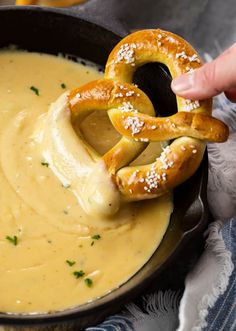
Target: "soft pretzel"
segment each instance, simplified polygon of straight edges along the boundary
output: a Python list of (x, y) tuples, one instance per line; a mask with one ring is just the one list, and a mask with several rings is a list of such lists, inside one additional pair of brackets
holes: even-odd
[(42, 5), (54, 7), (62, 7), (71, 6), (85, 1), (87, 0), (16, 0), (16, 5)]
[[(215, 119), (211, 118), (212, 106), (212, 100), (192, 101), (177, 96), (177, 102), (178, 112), (191, 112), (190, 114), (182, 113), (163, 119), (144, 118), (139, 114), (123, 114), (119, 111), (114, 110), (109, 113), (111, 119), (119, 131), (128, 137), (138, 140), (146, 141), (180, 137), (176, 139), (166, 148), (158, 159), (152, 164), (136, 167), (126, 167), (118, 171), (115, 178), (118, 187), (124, 198), (132, 200), (146, 199), (156, 197), (175, 187), (190, 177), (199, 166), (204, 154), (206, 140), (225, 141), (228, 136), (228, 131), (225, 125)], [(108, 59), (105, 72), (105, 77), (118, 81), (132, 83), (134, 73), (137, 68), (149, 62), (157, 62), (165, 64), (168, 68), (173, 78), (180, 75), (193, 70), (201, 66), (202, 62), (196, 51), (183, 39), (175, 34), (157, 29), (158, 30), (145, 30), (136, 32), (126, 37), (113, 49)], [(138, 133), (136, 129), (137, 123), (139, 127)]]
[[(140, 31), (132, 34), (123, 39), (113, 50), (110, 55), (105, 70), (105, 78), (85, 85), (69, 92), (67, 102), (70, 114), (70, 120), (72, 124), (76, 121), (80, 122), (93, 111), (98, 110), (106, 111), (115, 127), (121, 134), (121, 140), (103, 156), (99, 155), (91, 146), (86, 143), (80, 131), (78, 133), (78, 139), (81, 155), (78, 152), (76, 158), (71, 157), (73, 162), (67, 162), (65, 174), (73, 172), (75, 174), (73, 178), (78, 178), (78, 191), (86, 210), (89, 214), (94, 205), (101, 212), (110, 215), (117, 211), (119, 199), (131, 201), (132, 200), (148, 199), (160, 196), (189, 178), (196, 171), (203, 157), (207, 141), (223, 142), (228, 138), (228, 128), (221, 122), (211, 116), (212, 108), (212, 100), (196, 101), (187, 100), (177, 96), (178, 113), (166, 118), (154, 118), (155, 113), (151, 102), (142, 91), (132, 84), (134, 72), (140, 66), (149, 62), (160, 62), (168, 66), (173, 78), (201, 66), (201, 60), (195, 50), (183, 39), (169, 32), (158, 30)], [(170, 145), (166, 147), (154, 163), (141, 166), (128, 166), (130, 162), (142, 152), (149, 141), (164, 140), (175, 139)], [(60, 125), (66, 126), (58, 120), (61, 110), (51, 108), (48, 121), (58, 126), (56, 133), (60, 131)], [(61, 146), (64, 137), (60, 137), (60, 143), (54, 145), (59, 156), (57, 160), (67, 160), (66, 152)], [(91, 197), (90, 202), (85, 202), (83, 192), (89, 193)], [(75, 149), (71, 147), (67, 140), (68, 153), (73, 156)], [(89, 165), (95, 169), (83, 171)], [(107, 196), (113, 200), (108, 206)], [(101, 168), (97, 168), (96, 163), (106, 170), (101, 172)], [(114, 194), (113, 187), (119, 194), (119, 198)], [(100, 190), (101, 183), (104, 179), (103, 190)], [(71, 139), (71, 143), (75, 143), (75, 139)], [(110, 205), (115, 206), (111, 210)], [(75, 169), (78, 165), (79, 169)]]

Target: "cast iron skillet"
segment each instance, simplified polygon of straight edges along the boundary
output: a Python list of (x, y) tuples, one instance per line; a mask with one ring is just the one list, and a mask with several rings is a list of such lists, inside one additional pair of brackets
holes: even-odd
[[(200, 168), (192, 178), (174, 191), (174, 209), (170, 225), (160, 246), (143, 268), (125, 284), (104, 297), (79, 307), (59, 312), (37, 315), (8, 315), (0, 312), (0, 325), (22, 326), (26, 327), (30, 325), (37, 329), (43, 330), (45, 326), (50, 324), (53, 331), (55, 323), (62, 325), (63, 330), (72, 329), (81, 330), (90, 325), (94, 325), (102, 320), (108, 315), (118, 311), (123, 305), (144, 291), (152, 280), (156, 280), (167, 268), (171, 268), (176, 259), (182, 259), (185, 254), (186, 247), (202, 232), (207, 223), (206, 193), (207, 175), (207, 159), (206, 156)], [(106, 18), (102, 24), (92, 22), (90, 18), (86, 19), (86, 11), (38, 8), (34, 7), (24, 7), (20, 8), (10, 7), (1, 7), (0, 12), (0, 48), (13, 44), (30, 51), (36, 51), (54, 54), (63, 53), (81, 57), (99, 64), (104, 65), (109, 53), (114, 46), (127, 31), (117, 21), (113, 21), (109, 29)], [(175, 98), (170, 89), (171, 78), (167, 69), (159, 64), (148, 64), (138, 70), (135, 76), (135, 81), (151, 98), (160, 116), (166, 116), (176, 112), (176, 105)]]

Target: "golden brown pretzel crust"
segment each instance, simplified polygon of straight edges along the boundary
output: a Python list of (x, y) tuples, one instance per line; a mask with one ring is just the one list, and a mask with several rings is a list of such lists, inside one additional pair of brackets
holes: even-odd
[[(121, 83), (106, 79), (103, 79), (91, 82), (72, 91), (71, 92), (68, 97), (69, 106), (72, 116), (72, 121), (77, 120), (81, 121), (93, 111), (100, 110), (107, 111), (112, 108), (117, 108), (124, 112), (130, 109), (134, 108), (142, 112), (153, 116), (155, 113), (153, 106), (146, 94), (136, 87), (129, 84)], [(118, 169), (128, 164), (144, 150), (147, 145), (145, 142), (137, 142), (124, 137), (122, 137), (120, 141), (102, 157), (110, 174), (115, 174)], [(87, 147), (91, 154), (98, 154), (89, 146)]]
[[(153, 164), (137, 167), (126, 167), (118, 171), (115, 178), (117, 186), (125, 199), (134, 200), (153, 198), (163, 194), (181, 183), (191, 176), (199, 166), (204, 154), (206, 140), (225, 141), (228, 136), (228, 130), (224, 124), (215, 119), (211, 118), (212, 106), (212, 100), (192, 101), (177, 96), (178, 114), (162, 119), (156, 119), (136, 114), (123, 114), (123, 118), (120, 111), (112, 110), (109, 113), (110, 118), (119, 132), (138, 141), (162, 140), (170, 139), (186, 135), (185, 137), (177, 138), (162, 154)], [(158, 30), (145, 30), (136, 32), (123, 39), (113, 50), (108, 59), (105, 72), (105, 77), (118, 81), (131, 83), (136, 69), (149, 62), (160, 62), (167, 66), (173, 78), (200, 67), (202, 62), (199, 56), (192, 46), (183, 39), (175, 34), (157, 29)]]
[(37, 4), (37, 0), (16, 0), (16, 5), (33, 5)]
[(116, 178), (116, 183), (122, 193), (125, 200), (132, 201), (154, 198), (166, 193), (186, 180), (196, 171), (203, 157), (205, 149), (204, 145), (200, 146), (196, 144), (196, 140), (192, 139), (192, 144), (190, 144), (191, 138), (182, 137), (176, 140), (162, 152), (161, 157), (156, 160), (153, 164), (135, 167), (126, 167), (118, 171)]
[[(110, 54), (106, 65), (105, 78), (107, 78), (122, 82), (132, 83), (134, 73), (138, 67), (150, 62), (157, 62), (165, 64), (168, 68), (173, 78), (193, 70), (201, 66), (203, 63), (199, 55), (191, 45), (181, 37), (170, 32), (157, 29), (149, 29), (135, 32), (122, 39), (115, 47)], [(192, 103), (188, 100), (177, 96), (178, 111), (186, 111), (194, 109), (196, 107), (196, 103)], [(201, 108), (195, 112), (205, 112), (211, 115), (212, 107), (212, 99), (201, 101)]]
[[(229, 133), (228, 127), (221, 121), (213, 117), (206, 114), (185, 112), (180, 112), (168, 117), (154, 117), (144, 114), (129, 112), (121, 115), (120, 109), (113, 109), (108, 112), (111, 121), (116, 130), (123, 136), (133, 139), (138, 140), (147, 138), (151, 141), (157, 141), (170, 140), (184, 136), (187, 136), (205, 141), (218, 142), (224, 142), (227, 140)], [(135, 133), (133, 132), (133, 128), (129, 124), (130, 121), (136, 121), (143, 124), (142, 125), (139, 132)]]

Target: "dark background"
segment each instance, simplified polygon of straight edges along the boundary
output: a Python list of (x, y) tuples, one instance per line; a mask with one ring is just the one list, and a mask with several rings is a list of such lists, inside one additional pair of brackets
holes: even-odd
[[(88, 10), (97, 18), (101, 18), (101, 22), (115, 24), (115, 18), (117, 18), (131, 30), (142, 28), (155, 28), (159, 27), (176, 33), (181, 35), (196, 47), (198, 51), (202, 53), (207, 52), (213, 56), (215, 56), (230, 45), (236, 42), (236, 0), (91, 0), (85, 5), (80, 6), (80, 10)], [(82, 8), (87, 6), (87, 9)]]
[[(88, 0), (88, 2), (77, 7), (77, 11), (89, 13), (91, 17), (106, 25), (117, 26), (117, 19), (130, 30), (145, 28), (155, 28), (159, 27), (179, 34), (189, 41), (203, 55), (205, 51), (214, 57), (227, 47), (236, 42), (236, 0)], [(0, 5), (9, 4), (14, 4), (15, 0), (0, 0)]]

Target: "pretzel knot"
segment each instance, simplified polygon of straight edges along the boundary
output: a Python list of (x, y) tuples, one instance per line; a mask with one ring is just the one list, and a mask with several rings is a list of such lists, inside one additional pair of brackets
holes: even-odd
[[(157, 29), (139, 31), (126, 37), (114, 48), (109, 57), (106, 66), (104, 79), (92, 82), (74, 90), (68, 95), (68, 103), (73, 121), (81, 121), (94, 110), (100, 110), (107, 111), (111, 122), (123, 138), (109, 151), (105, 155), (101, 156), (90, 146), (85, 142), (81, 134), (79, 138), (81, 144), (94, 162), (101, 161), (104, 165), (108, 176), (117, 189), (123, 200), (132, 201), (157, 197), (180, 184), (191, 176), (199, 166), (203, 157), (207, 141), (224, 142), (228, 136), (228, 129), (226, 125), (211, 116), (212, 108), (212, 100), (196, 101), (187, 100), (177, 96), (177, 102), (178, 112), (172, 116), (164, 118), (156, 118), (152, 103), (142, 91), (132, 84), (133, 76), (137, 68), (149, 62), (157, 62), (165, 64), (168, 68), (173, 78), (177, 76), (193, 70), (201, 66), (201, 60), (195, 50), (184, 40), (175, 34)], [(129, 166), (129, 163), (141, 153), (150, 141), (170, 140), (174, 139), (172, 143), (166, 147), (154, 163), (140, 166)], [(106, 214), (112, 214), (119, 208), (118, 204), (111, 212), (107, 209)], [(99, 190), (94, 183), (94, 190)]]

